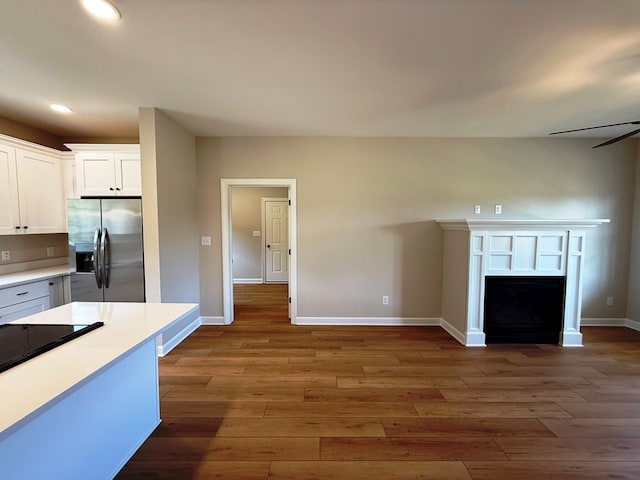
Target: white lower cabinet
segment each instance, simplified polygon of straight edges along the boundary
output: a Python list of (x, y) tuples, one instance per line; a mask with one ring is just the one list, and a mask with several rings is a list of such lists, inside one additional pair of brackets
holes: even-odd
[(0, 308), (0, 324), (6, 323), (26, 317), (50, 309), (50, 298), (47, 296), (17, 304)]
[(23, 318), (27, 316), (47, 310), (51, 307), (49, 279), (48, 279), (0, 289), (0, 324), (2, 324)]
[(58, 277), (54, 277), (49, 280), (50, 308), (54, 308), (70, 302), (70, 276), (60, 276)]

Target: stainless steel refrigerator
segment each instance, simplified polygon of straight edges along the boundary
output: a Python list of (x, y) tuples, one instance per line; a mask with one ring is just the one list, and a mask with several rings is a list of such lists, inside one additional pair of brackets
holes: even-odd
[(68, 200), (67, 207), (68, 218), (69, 262), (71, 269), (71, 301), (145, 302), (141, 198), (101, 198), (92, 199)]

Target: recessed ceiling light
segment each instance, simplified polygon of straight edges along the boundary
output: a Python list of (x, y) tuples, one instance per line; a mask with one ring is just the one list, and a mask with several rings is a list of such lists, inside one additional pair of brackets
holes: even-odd
[(60, 113), (67, 114), (72, 112), (72, 109), (66, 106), (58, 104), (50, 104), (50, 108), (54, 111), (58, 113)]
[(121, 17), (120, 13), (116, 7), (106, 0), (82, 0), (81, 2), (83, 7), (93, 16), (101, 20), (112, 22), (118, 21)]

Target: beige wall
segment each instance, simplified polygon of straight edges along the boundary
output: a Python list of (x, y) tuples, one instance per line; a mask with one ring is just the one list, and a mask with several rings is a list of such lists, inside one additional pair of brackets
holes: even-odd
[[(621, 317), (625, 315), (636, 154), (636, 141), (621, 142), (606, 148), (592, 149), (593, 139), (496, 139), (340, 138), (197, 138), (200, 231), (213, 237), (213, 247), (201, 251), (200, 266), (202, 315), (221, 315), (220, 204), (220, 178), (296, 178), (298, 191), (298, 315), (303, 316), (324, 316), (437, 317), (441, 316), (442, 246), (443, 234), (434, 219), (473, 217), (473, 204), (482, 204), (484, 216), (491, 216), (494, 203), (503, 204), (503, 217), (564, 218), (611, 218), (611, 223), (589, 232), (583, 299), (584, 317)], [(615, 296), (616, 305), (605, 307), (605, 296)], [(380, 296), (390, 295), (390, 305), (383, 307)]]
[(248, 187), (236, 186), (231, 189), (233, 275), (233, 279), (262, 279), (262, 255), (264, 243), (262, 237), (253, 237), (253, 231), (262, 231), (262, 198), (287, 198), (289, 189), (274, 187)]
[(143, 200), (143, 218), (145, 257), (145, 277), (147, 301), (178, 302), (199, 302), (198, 232), (196, 194), (196, 161), (194, 137), (159, 110), (151, 108), (141, 108), (139, 114)]
[(0, 116), (0, 133), (20, 139), (59, 150), (68, 150), (63, 144), (63, 142), (61, 138), (48, 132)]
[(628, 305), (626, 318), (640, 322), (640, 146), (639, 144), (635, 176), (635, 196), (633, 220), (633, 227), (631, 251), (630, 262), (630, 270), (628, 292)]

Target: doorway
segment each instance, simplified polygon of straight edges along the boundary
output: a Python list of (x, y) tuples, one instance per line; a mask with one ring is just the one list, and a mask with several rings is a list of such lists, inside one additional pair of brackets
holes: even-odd
[(234, 291), (233, 282), (233, 253), (232, 199), (232, 187), (286, 187), (288, 194), (288, 239), (288, 248), (286, 252), (288, 260), (288, 268), (286, 274), (286, 282), (288, 286), (289, 308), (289, 317), (292, 324), (296, 324), (297, 312), (297, 234), (296, 183), (296, 179), (221, 179), (221, 206), (222, 254), (223, 318), (225, 324), (230, 324), (234, 321), (233, 296)]

